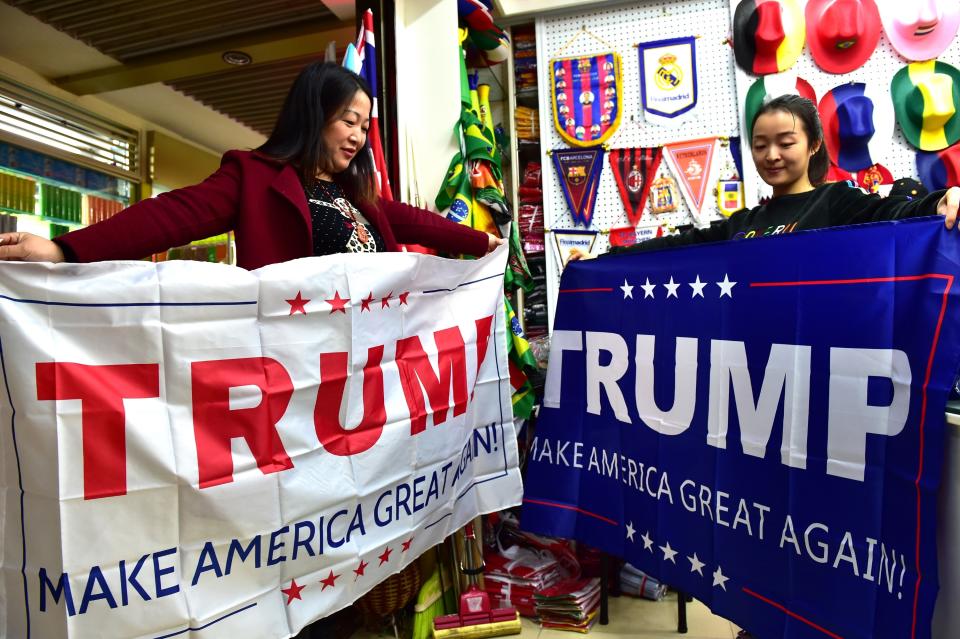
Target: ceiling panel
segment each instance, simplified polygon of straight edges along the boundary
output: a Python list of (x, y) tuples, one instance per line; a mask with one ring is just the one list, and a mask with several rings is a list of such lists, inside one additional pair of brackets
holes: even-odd
[[(193, 58), (196, 54), (232, 49), (231, 40), (242, 43), (255, 42), (261, 33), (267, 42), (280, 40), (286, 29), (295, 29), (297, 33), (327, 33), (353, 25), (341, 21), (319, 0), (99, 0), (4, 0), (10, 5), (91, 46), (122, 63), (116, 70), (142, 68), (154, 64)], [(165, 83), (217, 111), (265, 135), (269, 133), (290, 84), (304, 65), (322, 58), (326, 42), (317, 37), (315, 53), (279, 59), (242, 66), (223, 65), (221, 70), (204, 69), (204, 75), (190, 76), (190, 69), (175, 68), (174, 78), (166, 79)], [(346, 42), (338, 42), (341, 54)]]

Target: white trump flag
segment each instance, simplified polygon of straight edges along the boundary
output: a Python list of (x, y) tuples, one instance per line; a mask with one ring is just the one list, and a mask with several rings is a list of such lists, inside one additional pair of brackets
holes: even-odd
[(519, 504), (521, 488), (511, 410), (502, 287), (507, 248), (477, 261), (457, 261), (409, 253), (334, 256), (298, 260), (250, 272), (229, 266), (188, 262), (113, 262), (88, 265), (0, 264), (0, 474), (2, 481), (2, 560), (0, 636), (35, 639), (98, 637), (287, 638), (311, 621), (343, 608), (476, 515)]

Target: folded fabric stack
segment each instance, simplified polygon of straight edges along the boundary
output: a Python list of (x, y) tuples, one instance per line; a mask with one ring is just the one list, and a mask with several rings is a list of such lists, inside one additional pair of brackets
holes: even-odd
[(535, 593), (547, 589), (560, 582), (566, 575), (557, 559), (551, 552), (544, 550), (535, 550), (517, 545), (500, 551), (486, 552), (485, 557), (484, 586), (491, 598), (491, 602), (494, 607), (516, 607), (522, 616), (536, 617), (534, 597)]
[(515, 112), (515, 116), (516, 136), (520, 139), (539, 141), (539, 120), (538, 109), (522, 106), (517, 106)]
[(662, 599), (665, 595), (668, 587), (654, 578), (647, 575), (629, 563), (625, 563), (621, 569), (620, 574), (620, 579), (621, 593), (626, 595), (644, 598), (656, 601)]
[(526, 255), (543, 254), (545, 249), (542, 201), (541, 166), (539, 162), (529, 161), (524, 168), (522, 181), (520, 185), (518, 195), (520, 203), (518, 210), (518, 227), (522, 246)]
[(537, 75), (536, 42), (534, 29), (529, 27), (515, 27), (512, 34), (516, 84), (517, 93), (535, 93), (537, 88)]
[(536, 610), (542, 628), (550, 628), (584, 633), (588, 632), (596, 620), (599, 609), (600, 595), (600, 578), (572, 579), (565, 580), (552, 587), (535, 594)]

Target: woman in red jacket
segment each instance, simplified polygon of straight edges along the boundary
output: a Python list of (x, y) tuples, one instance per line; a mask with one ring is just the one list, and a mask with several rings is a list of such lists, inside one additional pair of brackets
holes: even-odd
[(374, 169), (367, 139), (372, 103), (370, 89), (360, 77), (335, 63), (315, 63), (304, 68), (291, 88), (270, 138), (255, 151), (230, 151), (224, 155), (219, 170), (198, 185), (176, 190), (136, 204), (109, 219), (51, 240), (27, 233), (0, 233), (0, 260), (85, 262), (143, 258), (166, 249), (233, 230), (236, 236), (238, 265), (250, 269), (297, 258), (337, 253), (395, 251), (400, 243), (416, 243), (444, 252), (484, 255), (503, 240), (447, 220), (434, 213), (376, 197)]

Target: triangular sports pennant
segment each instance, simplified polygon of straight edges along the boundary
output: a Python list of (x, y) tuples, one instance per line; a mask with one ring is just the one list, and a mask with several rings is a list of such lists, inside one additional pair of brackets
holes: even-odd
[(641, 219), (651, 184), (655, 176), (662, 157), (662, 147), (652, 148), (633, 148), (611, 149), (609, 153), (609, 162), (631, 226), (636, 226)]
[(653, 238), (663, 236), (663, 228), (660, 226), (649, 226), (640, 228), (636, 228), (632, 226), (624, 226), (626, 227), (611, 228), (609, 232), (609, 242), (611, 247), (626, 247), (631, 246)]
[(555, 127), (565, 142), (573, 146), (588, 147), (602, 144), (615, 132), (619, 125), (622, 111), (620, 104), (622, 94), (621, 83), (621, 61), (618, 53), (610, 52), (593, 55), (550, 60), (553, 83), (551, 94)]
[(587, 149), (556, 149), (551, 154), (556, 172), (575, 225), (591, 226), (593, 208), (597, 194), (604, 152), (601, 147)]
[(567, 229), (569, 230), (552, 230), (553, 244), (557, 252), (557, 259), (560, 264), (565, 267), (570, 257), (571, 249), (578, 249), (585, 253), (593, 255), (597, 231), (581, 230)]
[(678, 181), (685, 200), (695, 221), (699, 224), (708, 184), (713, 183), (710, 177), (717, 144), (717, 138), (713, 137), (665, 145), (667, 162)]
[(638, 44), (641, 99), (644, 117), (648, 122), (668, 126), (677, 126), (696, 105), (698, 88), (695, 37), (689, 36)]

